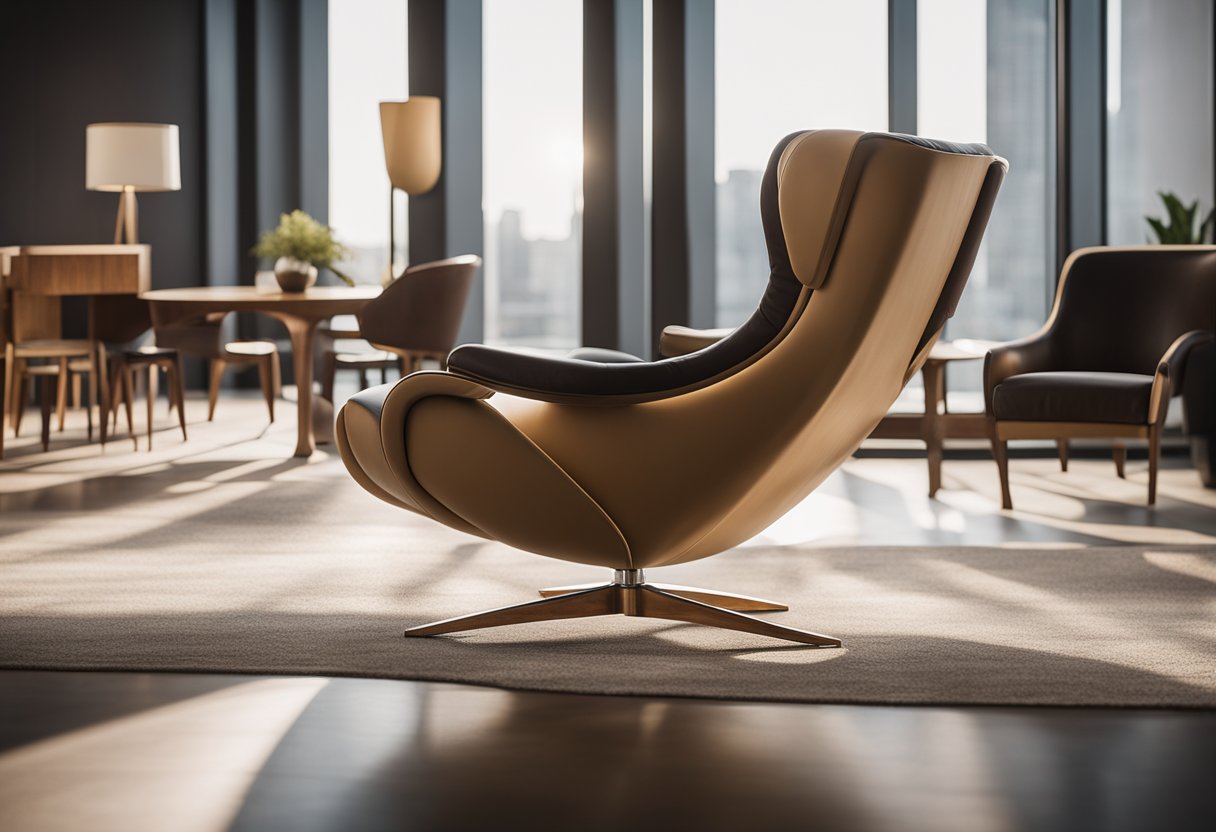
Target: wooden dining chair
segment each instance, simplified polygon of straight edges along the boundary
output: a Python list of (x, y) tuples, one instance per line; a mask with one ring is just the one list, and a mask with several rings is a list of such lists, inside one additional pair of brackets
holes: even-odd
[(424, 360), (432, 360), (442, 369), (446, 368), (447, 355), (455, 345), (472, 281), (481, 263), (480, 256), (464, 255), (443, 260), (413, 265), (387, 286), (381, 295), (366, 305), (357, 316), (358, 330), (337, 331), (333, 337), (366, 339), (375, 350), (368, 352), (344, 352), (332, 347), (325, 352), (322, 374), (322, 389), (324, 397), (332, 399), (335, 373), (339, 368), (359, 371), (361, 388), (366, 386), (368, 371), (378, 369), (383, 373), (387, 368), (396, 368), (404, 375), (421, 369)]

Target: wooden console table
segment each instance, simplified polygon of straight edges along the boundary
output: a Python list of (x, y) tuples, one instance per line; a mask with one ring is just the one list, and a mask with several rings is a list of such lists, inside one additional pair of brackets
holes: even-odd
[(926, 443), (929, 475), (929, 496), (934, 497), (941, 485), (941, 473), (943, 440), (949, 438), (988, 439), (988, 425), (985, 413), (951, 413), (946, 406), (945, 368), (951, 361), (981, 360), (998, 341), (959, 340), (952, 342), (940, 342), (934, 345), (922, 369), (925, 405), (924, 413), (892, 413), (885, 417), (869, 436), (873, 439), (920, 439)]

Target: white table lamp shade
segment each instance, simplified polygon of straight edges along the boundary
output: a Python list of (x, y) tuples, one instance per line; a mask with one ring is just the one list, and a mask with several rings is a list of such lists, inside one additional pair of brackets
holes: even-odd
[(86, 186), (88, 190), (121, 192), (126, 188), (136, 191), (175, 191), (181, 188), (178, 126), (171, 124), (133, 123), (95, 123), (86, 127)]

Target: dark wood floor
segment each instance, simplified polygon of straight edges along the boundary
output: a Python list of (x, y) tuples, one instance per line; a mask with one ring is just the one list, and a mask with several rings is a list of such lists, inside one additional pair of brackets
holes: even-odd
[(0, 676), (0, 827), (11, 832), (29, 829), (179, 829), (320, 830), (536, 828), (540, 829), (987, 830), (1211, 830), (1216, 821), (1216, 713), (1142, 710), (818, 706), (560, 695), (380, 680), (10, 671)]
[[(958, 830), (1216, 830), (1216, 711), (895, 707), (767, 704), (541, 694), (397, 681), (208, 675), (2, 671), (0, 675), (0, 830), (182, 830), (555, 829)], [(1145, 509), (1142, 464), (1118, 481), (1108, 461), (1076, 460), (1067, 475), (1048, 459), (1015, 462), (1016, 512), (1000, 512), (992, 462), (962, 459), (946, 463), (946, 488), (935, 501), (926, 498), (923, 460), (852, 460), (814, 495), (766, 533), (762, 543), (808, 542), (835, 545), (1082, 545), (1120, 543), (1216, 543), (1216, 497), (1175, 459), (1165, 469), (1159, 507)], [(117, 513), (136, 530), (171, 523), (175, 512), (197, 511), (203, 485), (213, 498), (260, 499), (251, 481), (287, 476), (349, 485), (337, 462), (320, 454), (304, 468), (285, 466), (295, 436), (289, 419), (266, 431), (261, 403), (226, 399), (214, 424), (192, 399), (190, 443), (159, 435), (153, 454), (118, 444), (103, 455), (86, 443), (79, 417), (44, 456), (25, 437), (11, 444), (9, 460), (0, 464), (0, 532), (15, 559), (34, 557), (75, 537), (59, 530), (101, 511)]]

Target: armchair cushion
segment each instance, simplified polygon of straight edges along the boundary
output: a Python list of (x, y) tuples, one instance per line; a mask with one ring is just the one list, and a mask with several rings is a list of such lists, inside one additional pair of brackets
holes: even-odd
[(1080, 372), (1035, 372), (1011, 376), (996, 386), (993, 397), (993, 409), (996, 419), (1006, 421), (1092, 422), (1146, 425), (1149, 421), (1149, 407), (1154, 376), (1126, 373)]

